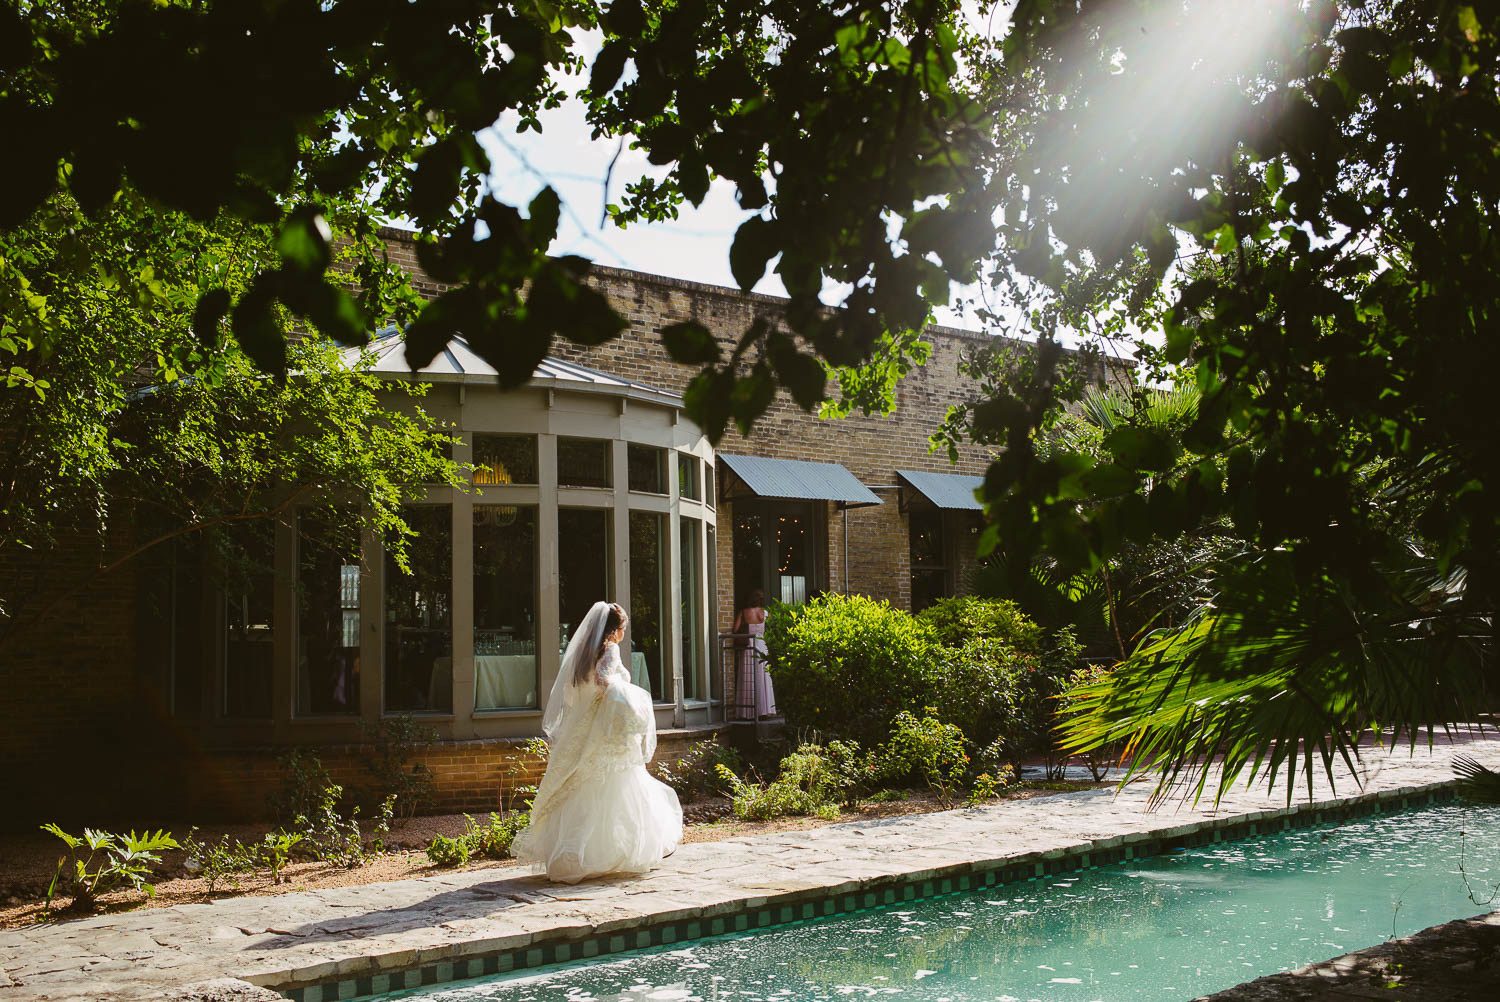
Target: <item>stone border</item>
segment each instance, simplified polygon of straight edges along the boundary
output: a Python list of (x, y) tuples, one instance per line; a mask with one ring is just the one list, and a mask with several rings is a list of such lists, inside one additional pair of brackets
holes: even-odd
[(295, 1002), (326, 1002), (537, 968), (876, 909), (901, 902), (930, 898), (1094, 868), (1198, 846), (1241, 840), (1282, 831), (1308, 828), (1455, 800), (1452, 781), (1237, 815), (1112, 837), (1049, 850), (794, 891), (770, 897), (754, 897), (623, 921), (614, 929), (588, 925), (539, 934), (528, 934), (319, 964), (303, 969), (255, 976), (244, 979), (273, 989)]

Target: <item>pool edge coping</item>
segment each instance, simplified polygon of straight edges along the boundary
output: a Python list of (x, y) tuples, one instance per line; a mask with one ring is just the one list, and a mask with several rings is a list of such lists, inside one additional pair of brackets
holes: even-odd
[(729, 900), (611, 920), (494, 937), (324, 961), (303, 967), (237, 976), (239, 980), (271, 990), (295, 1002), (327, 1002), (334, 999), (361, 999), (382, 993), (508, 973), (688, 942), (703, 938), (759, 930), (1098, 867), (1201, 845), (1233, 841), (1455, 800), (1456, 780), (1443, 781), (1247, 812), (1135, 831), (1068, 845), (803, 888), (767, 895), (747, 895)]

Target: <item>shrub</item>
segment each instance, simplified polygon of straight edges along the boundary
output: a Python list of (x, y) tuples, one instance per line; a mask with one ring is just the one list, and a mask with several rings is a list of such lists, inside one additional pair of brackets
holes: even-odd
[(693, 742), (682, 756), (674, 763), (659, 761), (654, 766), (655, 776), (668, 785), (683, 799), (730, 793), (730, 788), (717, 770), (721, 764), (734, 774), (742, 773), (744, 766), (739, 751), (719, 744), (715, 735), (709, 739)]
[(361, 729), (371, 745), (369, 754), (364, 758), (364, 768), (373, 780), (372, 802), (382, 802), (393, 795), (400, 806), (399, 816), (404, 819), (412, 817), (431, 805), (434, 798), (433, 772), (425, 763), (407, 764), (416, 750), (437, 740), (439, 735), (435, 729), (419, 723), (410, 715), (383, 717), (373, 724), (360, 719)]
[(939, 599), (915, 617), (930, 629), (938, 642), (950, 647), (959, 647), (974, 638), (997, 641), (1018, 652), (1040, 655), (1045, 647), (1043, 629), (1024, 614), (1016, 603), (1005, 600), (984, 599), (972, 596)]
[(986, 800), (996, 798), (1002, 790), (1016, 783), (1015, 771), (1008, 765), (1003, 765), (995, 775), (987, 771), (976, 776), (968, 796), (965, 801), (965, 806), (972, 807)]
[(236, 875), (253, 871), (258, 861), (255, 852), (236, 839), (232, 839), (226, 834), (214, 843), (200, 841), (197, 837), (198, 829), (194, 826), (182, 840), (181, 847), (186, 853), (185, 867), (191, 872), (205, 880), (210, 894), (216, 891), (219, 883), (228, 876), (235, 887), (240, 886)]
[(931, 698), (944, 657), (930, 630), (907, 613), (863, 596), (823, 595), (801, 606), (772, 604), (765, 636), (778, 707), (793, 728), (807, 728), (873, 745), (886, 737), (898, 712), (919, 707)]
[(527, 811), (538, 790), (537, 784), (522, 783), (522, 779), (527, 775), (533, 762), (546, 766), (551, 749), (544, 738), (532, 737), (525, 742), (517, 755), (511, 756), (500, 789), (500, 805), (502, 813), (519, 811), (518, 802), (524, 799)]
[(85, 828), (82, 837), (72, 836), (53, 823), (40, 826), (66, 843), (70, 854), (60, 858), (45, 898), (44, 911), (49, 911), (55, 895), (61, 890), (71, 896), (75, 907), (82, 909), (92, 908), (99, 896), (126, 885), (154, 898), (155, 886), (147, 881), (152, 866), (161, 862), (159, 850), (181, 848), (167, 831), (118, 834)]
[(890, 739), (877, 750), (874, 759), (874, 773), (878, 779), (896, 779), (917, 774), (947, 803), (968, 772), (969, 763), (963, 731), (955, 725), (942, 722), (929, 714), (921, 718), (904, 711), (896, 716)]
[(715, 770), (732, 792), (735, 816), (749, 820), (767, 820), (790, 815), (806, 815), (829, 819), (837, 817), (842, 806), (855, 800), (869, 772), (869, 761), (854, 742), (834, 741), (825, 746), (806, 742), (795, 752), (782, 759), (777, 776), (769, 785), (741, 779), (722, 763)]
[(318, 757), (294, 748), (277, 758), (284, 774), (280, 790), (268, 797), (272, 815), (278, 822), (289, 823), (300, 817), (311, 817), (318, 812), (324, 792), (334, 785), (330, 776)]
[(337, 806), (343, 795), (343, 787), (330, 783), (322, 791), (315, 810), (309, 815), (300, 815), (295, 819), (293, 830), (297, 842), (304, 845), (303, 851), (313, 859), (349, 868), (355, 868), (369, 861), (370, 856), (384, 851), (384, 840), (389, 831), (394, 814), (396, 798), (394, 794), (385, 797), (368, 849), (359, 825), (360, 807), (354, 806), (347, 817), (341, 814)]
[[(1111, 674), (1111, 669), (1100, 665), (1087, 665), (1073, 671), (1067, 678), (1058, 697), (1059, 713), (1066, 714), (1075, 708), (1084, 690), (1088, 687), (1104, 681)], [(1085, 762), (1093, 779), (1097, 782), (1103, 779), (1114, 759), (1113, 751), (1106, 747), (1095, 747), (1082, 752)]]
[(530, 822), (529, 812), (518, 812), (504, 816), (491, 812), (487, 825), (482, 826), (469, 815), (465, 815), (466, 831), (455, 838), (436, 835), (426, 850), (428, 857), (434, 864), (442, 866), (462, 866), (476, 858), (504, 859), (510, 857), (510, 850), (516, 836)]

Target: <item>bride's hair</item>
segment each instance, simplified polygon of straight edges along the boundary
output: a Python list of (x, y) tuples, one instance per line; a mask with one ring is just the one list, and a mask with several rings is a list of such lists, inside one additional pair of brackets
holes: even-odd
[(605, 620), (601, 642), (596, 658), (603, 655), (605, 646), (608, 642), (608, 638), (612, 636), (616, 631), (622, 629), (628, 624), (629, 618), (623, 607), (616, 603), (611, 603)]

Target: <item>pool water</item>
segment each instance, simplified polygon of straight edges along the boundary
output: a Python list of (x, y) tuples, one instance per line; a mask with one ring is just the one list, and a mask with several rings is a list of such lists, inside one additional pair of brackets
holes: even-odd
[(1350, 952), (1448, 920), (1488, 911), (1500, 876), (1500, 809), (1451, 805), (1283, 833), (817, 921), (604, 960), (380, 996), (446, 1002), (685, 1002), (805, 1002), (890, 996), (894, 1002), (1086, 1002), (1134, 999), (1187, 1000), (1268, 974)]

